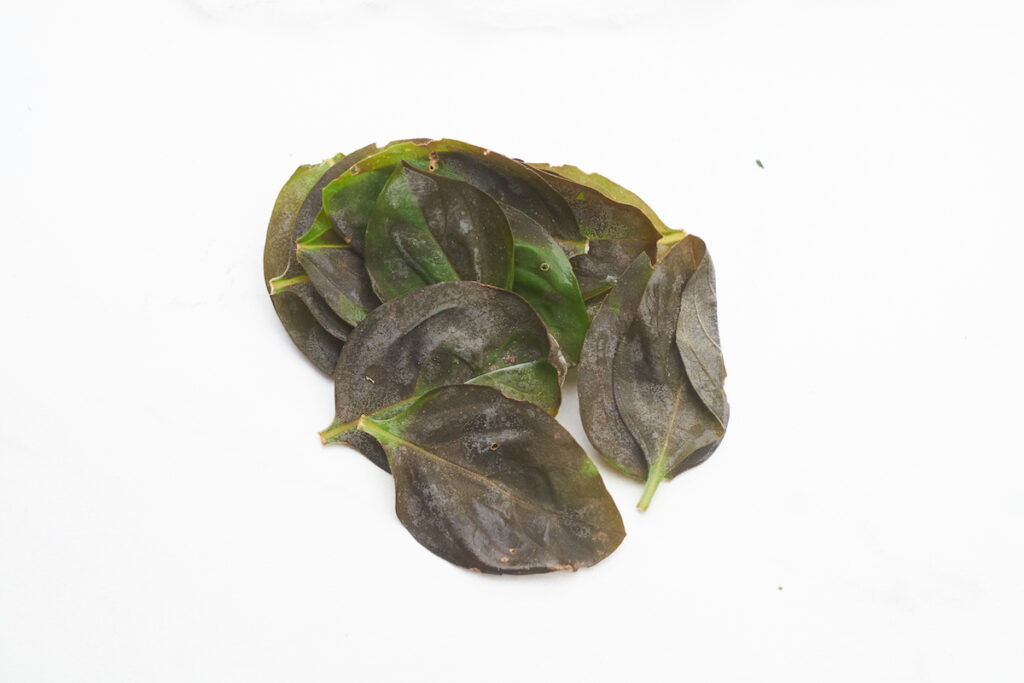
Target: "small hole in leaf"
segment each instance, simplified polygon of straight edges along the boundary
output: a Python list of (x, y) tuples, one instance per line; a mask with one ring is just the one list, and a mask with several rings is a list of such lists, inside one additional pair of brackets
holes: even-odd
[(540, 270), (544, 272), (548, 271), (550, 269), (550, 265), (546, 262), (542, 262), (539, 267)]
[(500, 445), (496, 442), (492, 442), (490, 445), (490, 450), (494, 451), (498, 449)]

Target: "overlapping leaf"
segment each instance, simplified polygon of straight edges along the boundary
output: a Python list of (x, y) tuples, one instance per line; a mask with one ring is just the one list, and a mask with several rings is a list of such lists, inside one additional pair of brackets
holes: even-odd
[(724, 372), (718, 338), (713, 270), (703, 242), (691, 234), (671, 248), (654, 269), (643, 292), (635, 317), (623, 335), (613, 361), (612, 382), (618, 413), (643, 452), (647, 463), (647, 483), (638, 507), (645, 510), (659, 483), (703, 462), (711, 455), (723, 436), (728, 419), (728, 407), (722, 387)]
[(633, 206), (640, 210), (650, 221), (661, 235), (670, 235), (682, 232), (668, 227), (657, 215), (650, 206), (634, 193), (604, 176), (596, 173), (587, 173), (575, 166), (569, 165), (552, 165), (544, 163), (531, 163), (530, 166), (540, 171), (551, 172), (580, 184), (591, 188), (614, 201)]
[(572, 264), (584, 300), (588, 301), (606, 294), (616, 282), (620, 274), (642, 253), (646, 253), (652, 262), (657, 256), (657, 243), (661, 235), (646, 215), (637, 206), (613, 200), (592, 187), (559, 175), (551, 169), (540, 173), (546, 182), (562, 196), (573, 213), (582, 234), (589, 240), (587, 252), (573, 257)]
[(314, 290), (305, 273), (295, 258), (295, 238), (304, 232), (302, 226), (309, 212), (310, 197), (316, 195), (316, 188), (336, 169), (346, 163), (346, 157), (338, 155), (319, 164), (300, 167), (283, 187), (278, 197), (269, 223), (264, 254), (264, 274), (275, 310), (289, 335), (300, 351), (324, 373), (331, 373), (350, 327), (336, 316)]
[(491, 387), (447, 386), (424, 394), (402, 413), (388, 419), (362, 418), (357, 427), (383, 444), (395, 481), (397, 517), (423, 546), (456, 565), (481, 572), (523, 574), (589, 567), (612, 553), (626, 534), (618, 510), (605, 488), (596, 467), (564, 428), (536, 405), (507, 398)]
[(529, 401), (552, 413), (557, 411), (564, 368), (557, 349), (541, 319), (523, 299), (511, 292), (473, 282), (444, 282), (407, 293), (378, 307), (354, 330), (339, 359), (335, 374), (336, 420), (322, 435), (325, 443), (339, 442), (354, 446), (381, 467), (387, 467), (380, 446), (353, 427), (360, 416), (385, 417), (412, 399), (440, 386), (467, 383), (491, 385), (514, 399)]
[(590, 441), (606, 460), (627, 475), (642, 481), (647, 477), (648, 466), (644, 452), (621, 417), (616, 403), (612, 375), (615, 357), (622, 339), (633, 321), (653, 268), (647, 254), (641, 254), (623, 273), (594, 316), (584, 344), (578, 369), (577, 384), (581, 422)]
[(443, 281), (470, 280), (510, 289), (513, 272), (513, 243), (507, 219), (493, 199), (467, 183), (416, 169), (402, 161), (394, 171), (378, 198), (371, 213), (365, 236), (366, 268), (380, 299), (388, 300), (407, 292)]
[(428, 143), (430, 170), (465, 181), (492, 197), (505, 210), (510, 208), (524, 214), (561, 247), (569, 258), (586, 252), (586, 239), (581, 232), (572, 211), (561, 196), (542, 178), (540, 173), (521, 163), (485, 149), (453, 140), (445, 139)]

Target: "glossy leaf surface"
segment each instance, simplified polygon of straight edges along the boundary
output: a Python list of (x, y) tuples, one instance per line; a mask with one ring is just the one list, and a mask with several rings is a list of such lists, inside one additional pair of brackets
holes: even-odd
[(395, 481), (397, 517), (417, 541), (437, 555), (461, 567), (483, 572), (521, 574), (576, 569), (593, 565), (611, 553), (626, 536), (622, 520), (596, 468), (570, 434), (549, 415), (530, 403), (511, 400), (489, 387), (449, 386), (427, 393), (403, 413), (387, 420), (361, 419), (359, 427), (383, 443)]
[(593, 319), (584, 344), (578, 369), (577, 384), (581, 422), (590, 441), (601, 455), (616, 468), (631, 477), (642, 480), (647, 477), (648, 465), (644, 452), (619, 414), (612, 381), (614, 362), (621, 340), (632, 323), (644, 291), (653, 271), (650, 261), (645, 254), (636, 258), (609, 293)]
[(556, 346), (540, 318), (522, 298), (510, 292), (473, 282), (445, 282), (405, 294), (378, 307), (352, 332), (349, 342), (342, 351), (335, 373), (336, 420), (321, 436), (326, 443), (337, 442), (351, 445), (382, 467), (386, 467), (382, 450), (354, 428), (359, 416), (385, 417), (409, 400), (443, 385), (469, 383), (493, 386), (512, 398), (533, 402), (554, 414), (560, 402), (560, 385), (564, 369)]
[(713, 452), (724, 433), (728, 415), (724, 393), (713, 395), (725, 380), (718, 340), (716, 309), (713, 274), (704, 243), (691, 235), (673, 246), (657, 265), (648, 281), (634, 319), (624, 334), (614, 359), (612, 377), (616, 406), (622, 419), (641, 448), (648, 464), (647, 485), (638, 507), (645, 510), (659, 483), (703, 462)]
[(577, 362), (589, 324), (589, 316), (570, 262), (556, 242), (528, 216), (510, 207), (505, 207), (514, 242), (514, 275), (513, 290), (529, 302), (547, 325), (569, 364), (574, 366)]
[(512, 285), (513, 245), (507, 219), (493, 199), (467, 183), (416, 169), (403, 162), (395, 170), (380, 195), (371, 213), (365, 236), (366, 268), (380, 299), (388, 300), (410, 291), (443, 281), (470, 280), (505, 288)]

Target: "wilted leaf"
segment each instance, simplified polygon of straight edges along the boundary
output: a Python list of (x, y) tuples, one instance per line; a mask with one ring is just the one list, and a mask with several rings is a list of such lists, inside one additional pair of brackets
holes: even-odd
[(423, 395), (404, 412), (389, 419), (361, 418), (358, 427), (382, 442), (395, 479), (397, 516), (418, 542), (436, 554), (456, 565), (480, 572), (526, 574), (592, 566), (612, 552), (626, 536), (622, 520), (595, 467), (569, 433), (550, 416), (530, 403), (511, 400), (489, 387), (448, 386)]
[(621, 276), (592, 320), (583, 348), (578, 368), (577, 383), (581, 421), (589, 439), (600, 454), (619, 470), (632, 477), (643, 480), (647, 477), (648, 465), (644, 453), (620, 415), (616, 402), (613, 385), (613, 363), (622, 338), (633, 321), (640, 301), (653, 270), (650, 259), (644, 254), (637, 257)]
[(473, 282), (444, 282), (411, 292), (378, 306), (351, 334), (349, 343), (343, 348), (335, 373), (336, 419), (321, 435), (325, 443), (342, 442), (354, 447), (382, 467), (387, 468), (380, 446), (354, 428), (359, 417), (366, 415), (382, 419), (415, 397), (440, 386), (467, 383), (493, 386), (512, 398), (529, 401), (554, 414), (560, 402), (560, 385), (564, 368), (556, 347), (539, 317), (523, 299), (510, 292)]
[[(725, 375), (718, 348), (717, 323), (711, 313), (716, 307), (710, 264), (700, 268), (708, 258), (703, 240), (690, 235), (672, 247), (657, 265), (649, 279), (634, 319), (625, 333), (615, 357), (612, 378), (616, 405), (620, 415), (644, 453), (648, 465), (647, 482), (639, 507), (645, 510), (659, 483), (705, 461), (717, 446), (724, 433), (728, 417), (724, 392), (716, 398), (714, 386), (721, 387)], [(691, 316), (694, 309), (699, 317), (682, 321), (682, 315)], [(702, 387), (703, 396), (694, 386), (695, 379)], [(678, 329), (684, 329), (682, 340), (677, 340)]]
[(470, 280), (505, 288), (512, 285), (513, 247), (508, 222), (498, 205), (485, 193), (464, 182), (416, 169), (403, 162), (395, 170), (382, 191), (371, 213), (365, 237), (366, 268), (376, 291), (382, 300), (389, 300), (406, 292), (443, 281)]

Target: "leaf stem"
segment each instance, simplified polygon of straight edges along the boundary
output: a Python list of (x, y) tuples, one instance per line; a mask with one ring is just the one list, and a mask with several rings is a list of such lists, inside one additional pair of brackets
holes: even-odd
[(359, 426), (359, 419), (344, 423), (333, 423), (326, 429), (318, 433), (323, 445), (337, 442), (342, 435)]
[(306, 273), (288, 278), (280, 277), (270, 280), (269, 283), (271, 290), (271, 295), (277, 294), (286, 290), (293, 286), (309, 281), (309, 277)]
[(658, 240), (658, 246), (666, 246), (674, 244), (686, 238), (688, 234), (686, 231), (678, 230), (666, 234)]
[(651, 501), (658, 486), (665, 477), (665, 456), (664, 453), (655, 461), (650, 470), (646, 485), (637, 506), (642, 511), (646, 511)]

